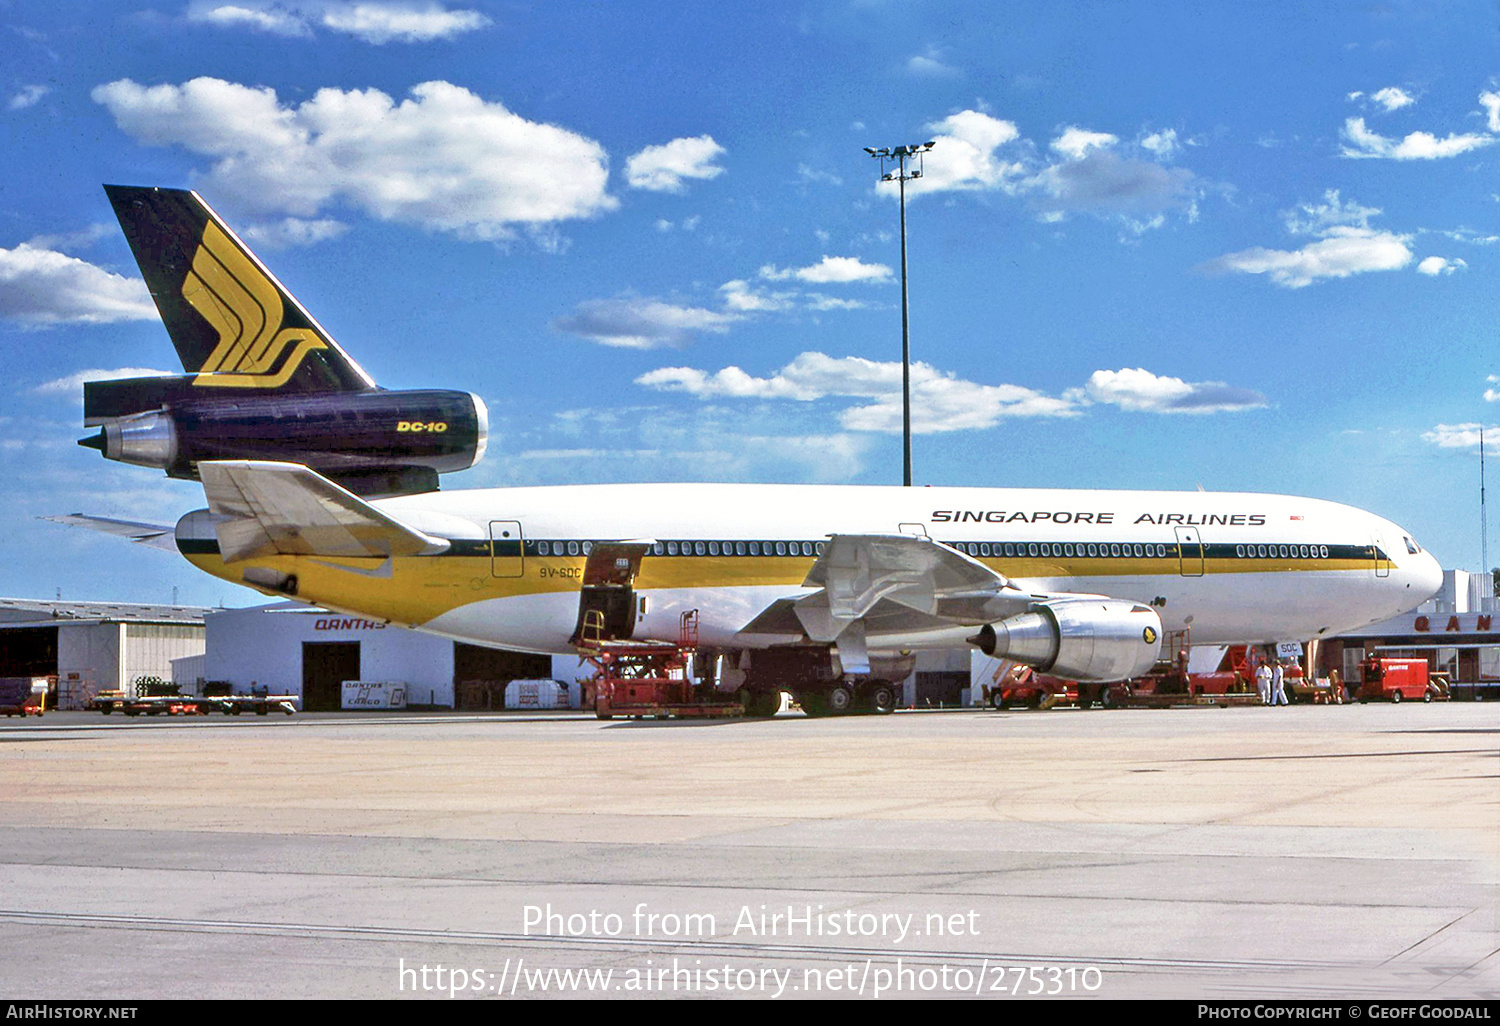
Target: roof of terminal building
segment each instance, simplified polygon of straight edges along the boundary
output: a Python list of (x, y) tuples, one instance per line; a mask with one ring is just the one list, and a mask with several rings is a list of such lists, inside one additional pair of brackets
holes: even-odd
[(205, 615), (214, 610), (207, 607), (145, 604), (117, 602), (14, 599), (0, 599), (0, 628), (51, 624), (61, 622), (107, 622), (203, 625)]

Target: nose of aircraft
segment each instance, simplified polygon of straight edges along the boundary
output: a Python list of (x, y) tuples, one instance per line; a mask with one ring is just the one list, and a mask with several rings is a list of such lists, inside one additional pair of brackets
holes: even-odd
[(1409, 583), (1413, 605), (1418, 605), (1437, 593), (1443, 582), (1443, 571), (1437, 560), (1428, 552), (1424, 550), (1417, 557), (1412, 566)]

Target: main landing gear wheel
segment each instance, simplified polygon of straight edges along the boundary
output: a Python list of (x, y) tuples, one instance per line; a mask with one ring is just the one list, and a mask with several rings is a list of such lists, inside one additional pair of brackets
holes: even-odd
[(851, 711), (854, 704), (854, 695), (852, 690), (847, 684), (839, 683), (829, 688), (824, 699), (826, 710), (830, 715), (843, 715)]
[(889, 714), (895, 709), (897, 699), (894, 686), (886, 681), (877, 680), (867, 684), (864, 690), (866, 706), (873, 712), (877, 714)]
[(774, 717), (780, 709), (781, 701), (781, 694), (779, 690), (769, 691), (754, 691), (747, 688), (741, 689), (740, 696), (745, 716), (755, 718), (767, 718)]

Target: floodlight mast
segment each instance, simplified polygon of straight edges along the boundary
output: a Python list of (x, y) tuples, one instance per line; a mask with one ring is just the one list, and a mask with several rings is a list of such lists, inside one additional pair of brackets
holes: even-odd
[[(922, 176), (922, 156), (934, 146), (934, 140), (924, 143), (877, 149), (865, 146), (865, 152), (881, 161), (882, 181), (897, 181), (899, 191), (901, 269), (903, 427), (903, 485), (909, 487), (912, 483), (909, 319), (905, 200), (905, 182)], [(918, 166), (916, 170), (907, 172), (907, 161), (915, 156)], [(894, 172), (885, 172), (886, 161), (896, 161), (897, 167)]]

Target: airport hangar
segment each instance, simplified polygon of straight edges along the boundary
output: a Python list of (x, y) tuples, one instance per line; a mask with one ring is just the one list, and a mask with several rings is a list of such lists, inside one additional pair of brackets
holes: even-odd
[[(576, 708), (591, 667), (574, 656), (533, 655), (466, 644), (375, 620), (345, 615), (290, 602), (232, 609), (89, 602), (0, 599), (0, 676), (55, 676), (59, 683), (49, 704), (80, 709), (98, 691), (129, 686), (144, 677), (178, 684), (185, 693), (200, 693), (204, 682), (214, 682), (238, 693), (260, 690), (300, 696), (304, 711), (339, 710), (344, 680), (404, 684), (407, 707), (476, 710), (505, 709), (507, 684), (515, 680), (553, 680), (567, 685), (569, 704)], [(1318, 674), (1338, 669), (1346, 680), (1355, 678), (1359, 662), (1371, 654), (1420, 657), (1457, 684), (1454, 697), (1500, 697), (1500, 615), (1489, 576), (1449, 569), (1441, 592), (1416, 610), (1321, 643)], [(988, 683), (1000, 664), (980, 652), (920, 652), (916, 669), (903, 685), (903, 706), (955, 706), (971, 704), (971, 682)], [(1224, 650), (1218, 645), (1194, 649), (1194, 671), (1215, 669)]]
[[(184, 693), (201, 694), (206, 681), (240, 694), (256, 690), (300, 696), (304, 711), (339, 710), (344, 680), (405, 684), (406, 707), (473, 710), (504, 709), (507, 685), (514, 680), (555, 680), (567, 686), (569, 703), (576, 708), (592, 668), (574, 655), (536, 655), (477, 646), (371, 619), (345, 615), (289, 601), (236, 609), (11, 599), (0, 599), (0, 677), (55, 677), (58, 682), (48, 707), (81, 708), (99, 691), (132, 687), (144, 677), (177, 684)], [(904, 704), (962, 705), (970, 677), (969, 652), (925, 653), (907, 687)]]

